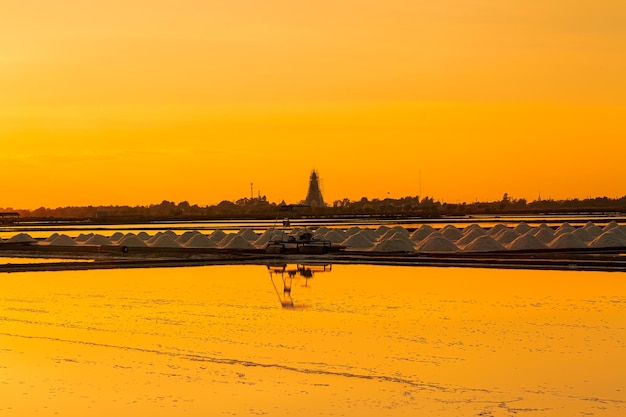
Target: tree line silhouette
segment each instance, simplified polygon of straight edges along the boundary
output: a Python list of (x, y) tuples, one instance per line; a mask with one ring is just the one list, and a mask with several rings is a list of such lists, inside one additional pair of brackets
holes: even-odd
[[(626, 213), (626, 196), (615, 199), (605, 197), (559, 200), (537, 200), (529, 202), (524, 199), (513, 199), (506, 192), (501, 200), (492, 202), (452, 203), (437, 201), (432, 197), (409, 196), (400, 198), (370, 199), (364, 197), (355, 201), (345, 198), (323, 207), (313, 207), (299, 206), (289, 214), (293, 217), (339, 217), (346, 216), (417, 217), (434, 218), (444, 216), (490, 215), (539, 214), (544, 213)], [(285, 204), (269, 202), (264, 196), (257, 198), (243, 198), (236, 201), (223, 201), (216, 205), (204, 206), (193, 205), (186, 201), (176, 203), (165, 200), (160, 203), (147, 206), (93, 206), (48, 208), (42, 207), (32, 210), (14, 210), (10, 208), (2, 209), (6, 212), (17, 212), (21, 219), (38, 220), (62, 219), (67, 220), (87, 220), (102, 223), (166, 220), (251, 219), (272, 219), (279, 216)]]

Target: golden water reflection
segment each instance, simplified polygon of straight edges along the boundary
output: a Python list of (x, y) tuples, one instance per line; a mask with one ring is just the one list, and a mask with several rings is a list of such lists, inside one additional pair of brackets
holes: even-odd
[(296, 308), (283, 308), (276, 301), (276, 290), (268, 281), (267, 265), (127, 270), (105, 270), (2, 274), (0, 283), (0, 416), (45, 415), (247, 415), (431, 415), (448, 416), (471, 415), (614, 416), (626, 413), (626, 373), (621, 365), (626, 353), (626, 281), (621, 273), (332, 265), (332, 273), (314, 273), (312, 278), (294, 274), (290, 294)]
[(295, 286), (309, 287), (309, 280), (313, 278), (315, 274), (329, 272), (333, 269), (331, 264), (295, 264), (291, 265), (282, 263), (277, 264), (268, 264), (267, 267), (272, 285), (282, 307), (287, 308), (291, 308), (302, 307), (302, 305), (296, 305), (292, 296), (292, 291)]

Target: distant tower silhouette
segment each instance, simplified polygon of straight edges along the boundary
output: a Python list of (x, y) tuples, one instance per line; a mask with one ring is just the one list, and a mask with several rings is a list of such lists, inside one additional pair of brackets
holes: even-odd
[(304, 203), (313, 207), (324, 207), (325, 205), (319, 185), (318, 175), (316, 170), (312, 170), (310, 177), (309, 186), (308, 192)]

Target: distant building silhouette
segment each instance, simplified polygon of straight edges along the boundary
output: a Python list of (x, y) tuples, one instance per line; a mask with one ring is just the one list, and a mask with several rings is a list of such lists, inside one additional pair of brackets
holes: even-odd
[(318, 175), (316, 170), (313, 170), (310, 176), (309, 187), (308, 191), (304, 204), (314, 207), (324, 207), (325, 205), (321, 191), (319, 185), (319, 180)]

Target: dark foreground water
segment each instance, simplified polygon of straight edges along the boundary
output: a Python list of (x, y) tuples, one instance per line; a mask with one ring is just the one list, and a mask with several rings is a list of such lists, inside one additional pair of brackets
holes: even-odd
[(626, 278), (622, 273), (363, 266), (335, 265), (330, 272), (316, 272), (308, 279), (297, 273), (271, 274), (266, 266), (219, 266), (167, 269), (111, 270), (0, 274), (0, 416), (109, 416), (113, 415), (176, 416), (250, 415), (345, 416), (381, 415), (388, 416), (626, 416)]

